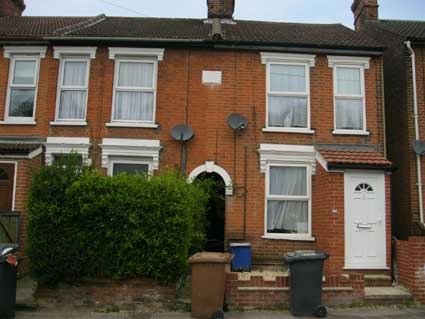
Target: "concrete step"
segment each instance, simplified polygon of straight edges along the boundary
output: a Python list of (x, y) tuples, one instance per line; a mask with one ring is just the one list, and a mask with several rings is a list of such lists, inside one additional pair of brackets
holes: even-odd
[(365, 287), (365, 303), (372, 305), (392, 305), (405, 304), (409, 303), (413, 301), (412, 296), (409, 291), (405, 288), (401, 286), (394, 286), (390, 287)]
[(383, 275), (365, 275), (365, 286), (368, 287), (391, 287), (392, 285), (392, 280), (391, 276)]

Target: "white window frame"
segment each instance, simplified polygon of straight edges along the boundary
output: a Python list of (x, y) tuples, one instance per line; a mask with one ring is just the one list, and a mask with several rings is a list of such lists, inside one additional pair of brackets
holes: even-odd
[(87, 137), (48, 137), (44, 144), (45, 148), (45, 164), (49, 166), (54, 162), (55, 156), (59, 155), (63, 155), (70, 154), (74, 152), (82, 156), (83, 166), (89, 166), (93, 163), (89, 157), (89, 150), (91, 146), (90, 139)]
[[(159, 124), (156, 124), (157, 92), (158, 66), (158, 62), (163, 60), (165, 49), (155, 48), (131, 48), (109, 47), (109, 58), (115, 61), (114, 74), (114, 82), (111, 117), (111, 122), (106, 124), (107, 127), (127, 127), (150, 128), (157, 128)], [(153, 92), (153, 117), (151, 121), (127, 120), (115, 120), (115, 114), (116, 94), (117, 90), (141, 92)], [(153, 86), (150, 88), (143, 87), (139, 88), (127, 87), (118, 87), (120, 62), (147, 63), (153, 63), (154, 67), (153, 72)]]
[(149, 173), (153, 175), (153, 171), (159, 169), (159, 153), (162, 148), (159, 140), (124, 139), (116, 138), (104, 138), (100, 146), (102, 150), (102, 168), (106, 169), (109, 176), (112, 176), (113, 168), (113, 163), (144, 164), (149, 164)]
[(148, 174), (151, 175), (153, 174), (153, 161), (146, 158), (135, 158), (115, 157), (110, 157), (108, 169), (107, 167), (108, 176), (114, 176), (114, 164), (129, 164), (144, 165), (148, 165)]
[[(367, 131), (366, 97), (365, 82), (365, 70), (370, 68), (370, 58), (364, 57), (356, 57), (334, 56), (328, 56), (329, 67), (333, 68), (333, 80), (334, 102), (334, 126), (333, 135), (367, 135), (371, 134)], [(355, 99), (362, 100), (363, 108), (363, 127), (361, 130), (341, 129), (337, 129), (336, 116), (336, 100), (339, 99)], [(360, 70), (360, 77), (361, 95), (356, 95), (338, 94), (337, 89), (337, 68), (349, 68), (356, 69)]]
[[(309, 164), (303, 164), (285, 163), (268, 163), (266, 168), (266, 172), (265, 203), (264, 228), (264, 234), (263, 238), (274, 239), (299, 240), (312, 240), (312, 215), (311, 211), (312, 203), (312, 191), (311, 187), (312, 183), (312, 166)], [(267, 220), (268, 200), (285, 201), (308, 201), (308, 234), (289, 234), (269, 233), (267, 227)], [(307, 192), (305, 196), (287, 195), (270, 195), (270, 168), (272, 167), (306, 168), (306, 192)]]
[[(82, 57), (84, 56), (76, 57), (67, 56), (61, 58), (60, 62), (60, 66), (58, 80), (57, 96), (56, 100), (55, 121), (50, 123), (52, 125), (59, 125), (63, 124), (83, 126), (87, 125), (86, 119), (87, 117), (88, 100), (89, 90), (90, 73), (91, 59), (88, 57)], [(62, 91), (86, 91), (85, 108), (85, 113), (83, 119), (59, 119), (59, 112), (61, 99), (61, 95)], [(67, 86), (63, 84), (65, 71), (66, 62), (85, 62), (87, 66), (86, 75), (86, 86)]]
[[(54, 46), (54, 59), (60, 59), (57, 94), (55, 112), (55, 120), (49, 123), (52, 125), (75, 126), (87, 126), (87, 115), (88, 101), (90, 78), (91, 60), (96, 58), (97, 47), (83, 47), (61, 46)], [(59, 119), (59, 108), (61, 95), (60, 94), (62, 90), (74, 90), (87, 90), (86, 96), (85, 117), (84, 119)], [(63, 87), (63, 80), (65, 64), (68, 61), (88, 61), (87, 68), (86, 87)]]
[[(5, 123), (11, 124), (34, 125), (36, 124), (35, 119), (38, 92), (38, 88), (40, 65), (40, 56), (32, 55), (19, 55), (10, 55), (11, 62), (10, 60), (9, 78), (8, 83), (6, 103), (5, 112)], [(19, 117), (9, 116), (10, 105), (11, 101), (11, 93), (13, 89), (34, 89), (34, 99), (33, 112), (32, 117)], [(35, 62), (36, 65), (35, 70), (34, 83), (30, 85), (28, 84), (13, 84), (13, 80), (15, 72), (16, 61), (30, 61)]]
[[(262, 63), (266, 65), (266, 126), (263, 130), (263, 132), (278, 132), (295, 133), (314, 134), (314, 130), (311, 129), (311, 107), (310, 68), (315, 66), (315, 55), (299, 54), (272, 53), (266, 52), (261, 52)], [(304, 97), (307, 97), (307, 125), (305, 128), (283, 127), (279, 127), (269, 126), (269, 102), (270, 96)], [(270, 80), (271, 74), (270, 70), (272, 65), (303, 66), (305, 69), (306, 91), (302, 93), (294, 92), (277, 92), (271, 91), (271, 82)]]

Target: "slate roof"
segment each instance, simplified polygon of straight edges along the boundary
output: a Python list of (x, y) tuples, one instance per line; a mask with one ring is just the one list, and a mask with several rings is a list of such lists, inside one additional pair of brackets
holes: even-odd
[[(127, 39), (145, 41), (162, 41), (179, 42), (177, 41), (211, 42), (211, 25), (203, 19), (138, 18), (122, 17), (108, 17), (101, 15), (97, 17), (4, 17), (0, 18), (0, 39), (30, 39), (39, 40), (47, 37), (84, 38), (95, 38), (99, 40), (108, 38)], [(224, 38), (223, 43), (274, 45), (283, 46), (315, 47), (380, 50), (383, 46), (367, 36), (356, 32), (340, 24), (309, 24), (251, 21), (236, 20), (234, 24), (223, 24)]]
[(377, 24), (380, 28), (386, 31), (394, 33), (407, 38), (421, 40), (425, 41), (425, 21), (401, 20), (379, 20)]
[(385, 158), (382, 154), (376, 151), (351, 151), (329, 150), (320, 150), (319, 152), (328, 164), (328, 167), (360, 167), (364, 166), (367, 167), (386, 168), (390, 168), (392, 163)]
[(10, 143), (0, 143), (0, 155), (5, 155), (12, 156), (19, 155), (27, 155), (32, 152), (36, 150), (42, 146), (42, 144), (33, 144), (21, 143), (23, 144), (18, 143), (14, 144)]

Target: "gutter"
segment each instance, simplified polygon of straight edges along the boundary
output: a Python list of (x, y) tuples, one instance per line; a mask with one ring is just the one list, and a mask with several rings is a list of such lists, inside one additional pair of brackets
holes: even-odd
[(44, 40), (48, 41), (91, 42), (111, 42), (148, 43), (153, 45), (156, 43), (171, 44), (175, 45), (180, 44), (184, 45), (191, 44), (204, 47), (220, 49), (267, 51), (302, 53), (330, 54), (349, 55), (372, 56), (382, 56), (385, 48), (361, 48), (357, 49), (353, 48), (332, 48), (308, 46), (310, 47), (280, 45), (277, 43), (266, 45), (260, 42), (246, 43), (242, 43), (227, 41), (217, 41), (202, 39), (175, 39), (153, 38), (130, 38), (108, 37), (69, 37), (65, 36), (61, 37), (45, 37)]
[[(405, 43), (407, 47), (410, 52), (412, 67), (413, 93), (414, 107), (414, 113), (413, 118), (414, 116), (415, 134), (415, 138), (418, 142), (420, 139), (419, 129), (418, 110), (417, 84), (416, 65), (416, 56), (414, 51), (411, 45), (411, 41), (406, 41)], [(419, 206), (420, 222), (423, 226), (424, 224), (423, 198), (422, 188), (423, 189), (422, 185), (421, 162), (420, 154), (416, 154), (417, 177), (418, 197)]]

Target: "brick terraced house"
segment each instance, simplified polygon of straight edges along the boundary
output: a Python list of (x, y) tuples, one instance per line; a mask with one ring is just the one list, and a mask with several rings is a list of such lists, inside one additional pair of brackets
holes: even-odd
[(393, 20), (385, 20), (379, 19), (377, 0), (359, 0), (354, 2), (352, 9), (354, 13), (356, 30), (381, 42), (387, 48), (383, 56), (384, 62), (385, 93), (386, 107), (386, 130), (389, 159), (393, 162), (394, 168), (392, 179), (392, 197), (393, 235), (400, 240), (396, 243), (398, 272), (401, 281), (411, 288), (416, 298), (425, 302), (425, 247), (424, 179), (425, 173), (425, 114), (425, 21)]
[[(187, 143), (187, 159), (185, 169), (190, 180), (209, 174), (220, 178), (225, 186), (225, 217), (222, 225), (224, 245), (241, 240), (251, 242), (255, 264), (282, 263), (282, 254), (297, 249), (320, 249), (330, 254), (325, 271), (327, 275), (352, 281), (361, 297), (364, 293), (364, 275), (389, 276), (391, 268), (390, 162), (386, 159), (383, 66), (383, 45), (369, 37), (338, 24), (306, 24), (233, 20), (234, 0), (207, 0), (208, 17), (204, 19), (129, 18), (123, 17), (41, 17), (21, 16), (9, 8), (15, 1), (1, 0), (0, 40), (0, 210), (22, 212), (20, 244), (25, 245), (25, 202), (33, 171), (42, 165), (49, 165), (59, 156), (75, 150), (86, 165), (93, 165), (107, 174), (142, 172), (154, 173), (169, 168), (181, 170), (181, 143), (173, 139), (170, 133), (174, 125), (185, 124), (193, 129), (195, 137)], [(233, 112), (247, 118), (248, 126), (235, 131), (229, 127), (227, 119)], [(342, 297), (343, 289), (333, 293)]]

